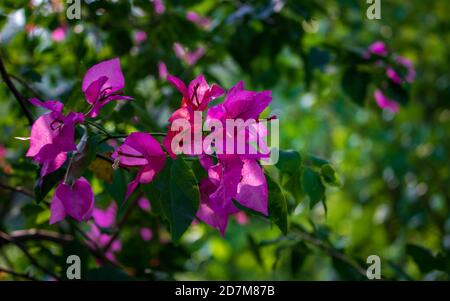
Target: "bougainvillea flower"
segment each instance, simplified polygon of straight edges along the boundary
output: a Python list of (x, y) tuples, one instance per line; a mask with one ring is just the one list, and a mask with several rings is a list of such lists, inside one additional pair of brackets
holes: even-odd
[(164, 13), (165, 11), (165, 6), (162, 0), (151, 0), (152, 3), (153, 1), (154, 8), (156, 13), (160, 15)]
[(393, 82), (399, 85), (400, 85), (405, 81), (410, 84), (414, 81), (416, 74), (416, 72), (411, 61), (403, 57), (399, 56), (395, 59), (400, 68), (402, 68), (406, 69), (404, 79), (400, 76), (398, 72), (392, 67), (388, 67), (386, 70), (386, 74), (389, 79)]
[[(101, 229), (94, 223), (90, 223), (91, 228), (86, 234), (89, 239), (85, 242), (93, 248), (103, 248), (107, 247), (112, 237), (112, 235), (105, 233), (103, 233)], [(105, 253), (105, 257), (109, 260), (113, 262), (118, 262), (114, 254), (118, 252), (122, 249), (122, 245), (120, 239), (114, 239), (107, 251)]]
[(140, 229), (140, 235), (142, 239), (143, 240), (147, 242), (151, 240), (153, 236), (153, 232), (150, 228), (146, 227), (144, 227)]
[(146, 32), (141, 30), (137, 30), (133, 35), (133, 39), (135, 43), (139, 45), (147, 40), (148, 36)]
[(55, 100), (43, 102), (34, 98), (29, 101), (34, 105), (48, 109), (50, 112), (39, 117), (33, 124), (31, 128), (30, 142), (30, 146), (26, 154), (27, 157), (32, 157), (35, 162), (42, 164), (41, 173), (42, 177), (54, 171), (63, 165), (67, 156), (67, 152), (75, 151), (76, 147), (74, 139), (75, 128), (75, 124), (84, 122), (84, 116), (80, 113), (71, 112), (65, 117), (62, 112), (64, 105), (60, 102)]
[(200, 58), (204, 56), (206, 50), (204, 47), (200, 47), (195, 50), (191, 52), (186, 50), (184, 46), (179, 43), (174, 43), (173, 47), (175, 54), (178, 58), (182, 60), (189, 66), (195, 65)]
[[(186, 86), (180, 79), (168, 74), (167, 79), (182, 95), (181, 107), (172, 114), (168, 121), (171, 123), (175, 120), (180, 119), (184, 119), (190, 122), (191, 126), (194, 127), (194, 116), (193, 118), (194, 111), (202, 111), (206, 110), (209, 103), (212, 100), (223, 95), (224, 91), (221, 87), (215, 84), (210, 86), (206, 81), (203, 75), (197, 77)], [(169, 124), (168, 133), (163, 141), (163, 145), (171, 156), (175, 158), (176, 156), (172, 150), (171, 145), (172, 140), (178, 132), (172, 131)]]
[[(105, 211), (99, 208), (95, 208), (93, 212), (93, 222), (90, 222), (90, 229), (87, 233), (88, 238), (91, 240), (86, 242), (92, 247), (96, 247), (103, 248), (107, 247), (110, 242), (112, 235), (102, 232), (101, 228), (109, 228), (115, 223), (117, 211), (117, 207), (115, 203), (111, 203), (111, 204)], [(105, 257), (111, 261), (116, 262), (115, 253), (121, 250), (122, 246), (119, 239), (115, 239), (105, 253)], [(92, 245), (93, 242), (96, 245)]]
[(209, 225), (219, 230), (223, 236), (227, 226), (229, 216), (234, 214), (240, 211), (233, 205), (233, 199), (242, 205), (268, 216), (268, 192), (267, 183), (263, 172), (256, 160), (248, 159), (241, 160), (238, 156), (229, 156), (225, 159), (221, 160), (215, 165), (207, 166), (208, 178), (202, 180), (200, 184), (201, 202), (197, 217)]
[(231, 214), (236, 212), (237, 210), (234, 205), (224, 201), (224, 205), (230, 206), (227, 208), (224, 206), (221, 207), (215, 204), (211, 201), (210, 196), (217, 188), (209, 179), (203, 179), (199, 184), (200, 191), (201, 195), (201, 200), (199, 208), (196, 215), (201, 220), (205, 223), (212, 227), (216, 229), (224, 236), (228, 223), (228, 219)]
[(93, 118), (97, 116), (102, 107), (112, 101), (121, 100), (132, 100), (133, 98), (124, 95), (122, 90), (125, 86), (125, 80), (120, 66), (120, 62), (119, 58), (113, 58), (115, 59), (107, 60), (95, 65), (88, 70), (83, 79), (82, 88), (87, 102), (92, 106), (87, 116)]
[(51, 32), (51, 37), (54, 42), (61, 42), (65, 40), (67, 34), (67, 30), (68, 30), (67, 26), (60, 26)]
[(169, 73), (166, 65), (163, 61), (159, 61), (158, 66), (158, 70), (160, 79), (166, 79)]
[(50, 220), (50, 225), (63, 220), (67, 214), (79, 222), (86, 221), (91, 218), (94, 207), (94, 195), (90, 184), (85, 178), (81, 177), (74, 182), (72, 186), (61, 182), (56, 189), (52, 200), (50, 209), (51, 213)]
[(404, 57), (400, 56), (399, 55), (396, 59), (397, 63), (407, 69), (407, 73), (405, 79), (407, 82), (411, 84), (414, 80), (416, 76), (416, 72), (413, 65), (412, 61)]
[[(260, 115), (271, 102), (272, 100), (271, 91), (258, 92), (244, 90), (244, 82), (240, 82), (233, 87), (228, 92), (224, 102), (214, 106), (209, 109), (206, 117), (207, 122), (214, 120), (219, 120), (224, 124), (223, 131), (232, 130), (232, 133), (224, 132), (224, 140), (222, 144), (222, 148), (221, 153), (225, 153), (227, 137), (234, 137), (235, 140), (234, 145), (236, 154), (238, 145), (237, 140), (239, 135), (246, 135), (243, 137), (246, 144), (245, 154), (247, 154), (247, 158), (260, 158), (270, 156), (267, 154), (257, 154), (254, 151), (255, 156), (250, 156), (250, 142), (255, 139), (255, 135), (264, 135), (268, 133), (262, 125), (258, 122)], [(229, 119), (240, 119), (244, 121), (255, 120), (255, 122), (250, 129), (250, 127), (244, 129), (236, 134), (234, 133), (234, 129), (226, 129), (225, 122)], [(260, 147), (266, 149), (265, 145), (260, 145)]]
[(388, 54), (388, 50), (384, 42), (380, 41), (377, 41), (372, 44), (368, 47), (370, 53), (380, 56), (387, 56)]
[(234, 217), (236, 221), (239, 225), (245, 225), (249, 223), (249, 218), (248, 216), (245, 212), (241, 211), (234, 215)]
[(386, 70), (386, 76), (393, 82), (399, 85), (403, 84), (402, 83), (402, 79), (395, 70), (394, 68), (390, 67), (389, 66)]
[(172, 75), (168, 75), (167, 79), (171, 85), (175, 87), (183, 96), (181, 104), (181, 107), (190, 107), (194, 110), (199, 111), (204, 111), (207, 107), (210, 101), (214, 99), (223, 95), (224, 91), (221, 87), (215, 84), (209, 85), (205, 79), (204, 75), (200, 75), (190, 82), (187, 87), (180, 79)]
[(104, 209), (98, 208), (94, 208), (93, 214), (92, 215), (97, 225), (103, 228), (107, 228), (111, 227), (114, 223), (117, 213), (117, 206), (115, 202), (112, 202), (109, 207), (103, 210)]
[(394, 113), (398, 112), (399, 107), (398, 103), (394, 100), (389, 99), (387, 96), (385, 96), (381, 90), (377, 89), (376, 91), (375, 89), (374, 96), (375, 100), (380, 108), (388, 110)]
[(146, 212), (150, 212), (151, 208), (151, 204), (149, 200), (144, 197), (141, 197), (138, 201), (138, 205), (140, 208), (142, 210)]
[(139, 167), (138, 173), (135, 179), (129, 183), (126, 194), (126, 198), (128, 198), (136, 188), (139, 183), (147, 183), (151, 182), (158, 172), (163, 169), (165, 162), (166, 155), (162, 149), (158, 141), (149, 134), (140, 132), (136, 132), (129, 135), (121, 146), (113, 153), (112, 158), (118, 161), (121, 166), (128, 167)]
[(253, 119), (258, 119), (260, 114), (264, 111), (264, 109), (272, 102), (271, 91), (256, 92), (254, 91), (248, 91), (244, 89), (244, 83), (241, 81), (231, 88), (227, 94), (224, 102), (210, 108), (208, 112), (208, 118), (212, 118), (220, 120), (233, 119), (239, 118), (244, 120)]
[(192, 22), (198, 26), (202, 28), (207, 29), (211, 24), (211, 19), (207, 17), (203, 17), (199, 15), (199, 14), (193, 11), (188, 11), (186, 14), (186, 19)]

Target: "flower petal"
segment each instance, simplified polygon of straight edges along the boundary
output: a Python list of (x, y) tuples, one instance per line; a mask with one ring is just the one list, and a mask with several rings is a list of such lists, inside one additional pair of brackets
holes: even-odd
[(63, 205), (61, 200), (58, 197), (56, 193), (55, 193), (52, 199), (52, 200), (50, 208), (50, 219), (49, 223), (52, 224), (56, 223), (62, 220), (66, 217), (66, 213)]
[(67, 158), (67, 154), (65, 152), (61, 152), (55, 157), (51, 160), (45, 161), (42, 166), (40, 172), (40, 176), (41, 178), (47, 175), (48, 174), (53, 172), (60, 168), (63, 165)]
[(242, 179), (238, 186), (237, 191), (236, 200), (242, 205), (253, 210), (261, 213), (267, 216), (268, 214), (268, 190), (267, 183), (265, 178), (264, 173), (259, 165), (256, 160), (243, 160), (244, 164), (242, 170)]
[(125, 87), (125, 82), (123, 74), (121, 69), (120, 62), (120, 58), (115, 58), (110, 60), (104, 61), (93, 66), (87, 71), (83, 80), (82, 87), (83, 92), (87, 93), (86, 92), (90, 85), (102, 77), (106, 77), (107, 81), (103, 85), (101, 89), (109, 88), (111, 93), (121, 90)]
[(64, 183), (61, 183), (56, 190), (55, 195), (61, 200), (67, 214), (69, 215), (79, 222), (84, 220), (88, 220), (92, 215), (93, 210), (94, 206), (94, 195), (91, 187), (89, 183), (85, 178), (82, 177), (75, 181), (72, 187)]
[(187, 99), (189, 99), (187, 88), (183, 81), (180, 79), (174, 76), (169, 74), (168, 76), (167, 74), (167, 81), (173, 86)]
[(109, 207), (104, 210), (99, 208), (94, 208), (93, 213), (92, 215), (94, 220), (97, 225), (103, 228), (107, 228), (111, 227), (114, 223), (116, 218), (117, 208), (116, 202), (112, 202)]

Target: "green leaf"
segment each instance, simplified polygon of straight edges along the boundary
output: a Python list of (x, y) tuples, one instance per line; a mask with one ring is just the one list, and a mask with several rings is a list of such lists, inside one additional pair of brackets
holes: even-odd
[(411, 256), (419, 268), (422, 273), (426, 273), (430, 272), (435, 269), (439, 269), (439, 263), (435, 256), (427, 249), (423, 248), (423, 247), (411, 244), (408, 244), (406, 250), (407, 254)]
[(303, 169), (302, 183), (305, 193), (309, 196), (310, 200), (310, 206), (311, 208), (319, 202), (322, 201), (324, 202), (325, 198), (324, 191), (325, 193), (325, 188), (322, 182), (319, 173), (308, 167)]
[(71, 163), (69, 169), (67, 180), (68, 183), (73, 183), (77, 179), (81, 177), (94, 159), (96, 158), (97, 146), (99, 139), (99, 135), (93, 135), (88, 137), (83, 142), (83, 138), (77, 147), (79, 150), (75, 153), (71, 159)]
[(302, 159), (300, 153), (296, 151), (292, 150), (279, 150), (279, 160), (275, 166), (279, 169), (280, 173), (280, 184), (283, 188), (289, 192), (298, 200), (299, 200), (302, 193), (300, 182), (302, 167)]
[(328, 184), (332, 186), (340, 186), (341, 184), (337, 176), (335, 171), (331, 165), (327, 164), (326, 164), (322, 166), (320, 172), (322, 177), (326, 184)]
[(268, 187), (268, 191), (269, 193), (268, 197), (269, 217), (272, 222), (276, 224), (281, 231), (285, 234), (287, 234), (288, 228), (288, 219), (287, 204), (286, 199), (280, 187), (270, 176), (266, 175), (266, 179)]
[(325, 159), (320, 158), (312, 155), (308, 155), (306, 159), (306, 161), (314, 166), (319, 168), (326, 164), (329, 164), (329, 161)]
[(362, 71), (358, 71), (357, 66), (352, 65), (345, 69), (341, 83), (343, 91), (350, 97), (352, 101), (359, 105), (363, 105), (366, 97), (368, 85), (369, 85), (371, 78), (370, 74)]
[(292, 150), (279, 150), (279, 159), (275, 166), (282, 172), (289, 173), (291, 174), (297, 171), (300, 166), (302, 162), (301, 156), (299, 152)]
[(406, 87), (408, 86), (404, 86), (396, 84), (392, 82), (389, 82), (387, 89), (383, 90), (387, 97), (390, 99), (394, 100), (403, 105), (407, 104), (409, 99), (409, 92)]
[(247, 241), (249, 245), (250, 250), (255, 258), (258, 264), (264, 269), (264, 265), (260, 251), (260, 247), (251, 234), (247, 234)]
[(112, 183), (111, 184), (107, 183), (105, 183), (105, 187), (108, 192), (120, 207), (121, 206), (125, 200), (126, 191), (127, 191), (128, 180), (126, 174), (124, 170), (119, 168), (114, 171)]
[(304, 242), (300, 241), (293, 246), (291, 250), (290, 262), (291, 272), (292, 277), (294, 277), (302, 266), (309, 252), (308, 248)]
[(153, 185), (159, 190), (162, 207), (163, 212), (169, 223), (173, 240), (179, 240), (183, 234), (191, 224), (197, 212), (199, 206), (200, 196), (196, 178), (190, 166), (186, 164), (183, 158), (180, 157), (175, 160), (170, 160), (166, 162), (166, 166), (159, 174), (153, 182)]
[(54, 172), (49, 174), (42, 178), (39, 177), (40, 171), (38, 171), (37, 179), (34, 186), (35, 200), (39, 204), (56, 185), (58, 183), (63, 179), (65, 173), (65, 169), (64, 168), (60, 168)]

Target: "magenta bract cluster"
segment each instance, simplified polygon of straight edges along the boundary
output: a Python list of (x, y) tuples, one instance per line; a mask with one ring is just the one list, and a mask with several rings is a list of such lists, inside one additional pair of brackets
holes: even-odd
[[(130, 196), (139, 184), (149, 184), (163, 168), (167, 159), (177, 159), (177, 155), (171, 149), (172, 140), (178, 132), (172, 130), (170, 124), (177, 119), (184, 119), (193, 125), (194, 112), (204, 112), (207, 119), (215, 119), (224, 123), (228, 119), (258, 119), (260, 115), (270, 103), (272, 99), (270, 91), (258, 92), (245, 90), (243, 82), (239, 82), (226, 93), (225, 101), (209, 108), (210, 101), (225, 95), (225, 90), (215, 84), (209, 85), (202, 74), (187, 85), (177, 77), (168, 74), (164, 67), (168, 82), (180, 92), (182, 97), (180, 106), (169, 118), (169, 128), (162, 144), (149, 133), (139, 132), (131, 133), (120, 146), (116, 148), (112, 156), (118, 166), (129, 169), (137, 169), (137, 176), (127, 185), (126, 198)], [(75, 112), (63, 113), (64, 105), (56, 99), (44, 102), (37, 99), (29, 99), (32, 104), (49, 110), (36, 120), (31, 129), (30, 146), (26, 155), (41, 165), (41, 179), (64, 165), (70, 153), (74, 154), (78, 151), (75, 139), (75, 127), (79, 124), (83, 124), (87, 118), (94, 118), (100, 115), (103, 107), (112, 101), (121, 100), (129, 101), (134, 98), (124, 95), (125, 82), (118, 57), (95, 65), (86, 72), (82, 84), (82, 90), (89, 107), (86, 114)], [(263, 155), (237, 154), (219, 154), (215, 156), (202, 153), (197, 156), (208, 176), (199, 182), (201, 199), (197, 217), (224, 234), (226, 229), (229, 217), (239, 212), (233, 201), (268, 216), (268, 189), (264, 173), (257, 160)], [(110, 238), (101, 233), (99, 227), (110, 227), (115, 217), (116, 207), (111, 207), (103, 211), (94, 206), (94, 194), (90, 184), (83, 176), (69, 181), (64, 177), (57, 187), (52, 200), (50, 223), (54, 224), (69, 216), (79, 222), (95, 218), (88, 236), (102, 245)], [(120, 249), (120, 241), (112, 242), (111, 252)], [(110, 260), (114, 260), (113, 253), (109, 253)]]

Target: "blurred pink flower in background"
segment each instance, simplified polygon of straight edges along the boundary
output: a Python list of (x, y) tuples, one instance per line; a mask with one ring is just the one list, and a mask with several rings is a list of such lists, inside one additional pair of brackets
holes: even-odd
[(64, 26), (60, 26), (51, 32), (51, 37), (54, 42), (61, 42), (65, 40), (67, 34), (68, 28), (66, 25), (62, 25)]
[(399, 108), (399, 106), (395, 100), (392, 100), (383, 94), (381, 90), (377, 89), (374, 93), (375, 100), (380, 108), (388, 110), (394, 113), (397, 113)]
[(117, 206), (115, 202), (112, 202), (110, 206), (104, 210), (99, 208), (94, 208), (93, 215), (93, 217), (97, 225), (103, 228), (108, 228), (112, 226), (115, 220), (115, 219), (117, 212)]
[[(406, 68), (406, 76), (405, 74), (404, 79), (407, 83), (411, 84), (414, 80), (416, 76), (416, 72), (411, 61), (404, 57), (400, 56), (398, 56), (395, 60), (400, 67)], [(388, 67), (386, 71), (386, 76), (390, 79), (395, 83), (400, 85), (403, 81), (402, 77), (400, 76), (394, 68), (390, 67)]]
[(187, 51), (183, 45), (177, 42), (173, 44), (173, 48), (176, 56), (180, 59), (184, 61), (187, 65), (191, 66), (195, 64), (199, 59), (203, 57), (206, 51), (205, 47), (200, 47), (195, 50), (191, 52)]
[(140, 229), (140, 235), (142, 239), (143, 240), (147, 242), (151, 240), (153, 236), (153, 231), (151, 229), (147, 227), (144, 227)]
[(6, 155), (6, 150), (4, 146), (0, 144), (0, 161), (4, 160), (4, 158)]
[(402, 79), (401, 78), (395, 70), (394, 68), (390, 67), (389, 66), (386, 70), (386, 74), (389, 79), (390, 79), (395, 83), (399, 85), (402, 83)]
[(151, 204), (149, 200), (144, 197), (143, 197), (138, 200), (138, 205), (142, 210), (146, 212), (150, 212), (151, 208)]
[(383, 56), (387, 56), (388, 54), (388, 50), (384, 42), (380, 41), (377, 41), (375, 42), (369, 46), (369, 52), (376, 55)]
[(139, 31), (134, 32), (133, 39), (135, 43), (139, 45), (147, 40), (148, 36), (146, 32), (141, 30), (137, 30)]
[[(92, 215), (94, 221), (89, 223), (91, 229), (87, 233), (88, 238), (92, 241), (86, 241), (92, 247), (97, 247), (104, 248), (111, 244), (105, 254), (106, 258), (113, 262), (116, 262), (115, 253), (122, 249), (121, 243), (119, 239), (115, 239), (110, 243), (111, 238), (112, 240), (112, 235), (106, 233), (102, 233), (102, 228), (109, 228), (113, 226), (115, 222), (117, 213), (117, 207), (116, 203), (112, 202), (109, 207), (105, 209), (95, 208)], [(92, 242), (96, 244), (96, 246), (92, 246)]]
[(168, 71), (166, 64), (163, 61), (159, 61), (158, 66), (159, 75), (160, 79), (166, 79), (168, 74), (169, 74)]
[(194, 23), (198, 26), (204, 29), (208, 29), (211, 24), (211, 19), (207, 17), (203, 17), (201, 16), (197, 13), (193, 11), (188, 11), (186, 14), (186, 19)]
[(151, 0), (154, 6), (155, 12), (160, 15), (164, 13), (165, 11), (165, 6), (162, 0)]
[(5, 159), (7, 152), (6, 148), (2, 145), (0, 143), (0, 169), (3, 170), (4, 173), (8, 174), (12, 172), (12, 170), (11, 166), (7, 163)]
[(246, 213), (242, 211), (240, 211), (234, 215), (236, 222), (240, 225), (244, 225), (248, 224), (249, 220), (249, 219)]

